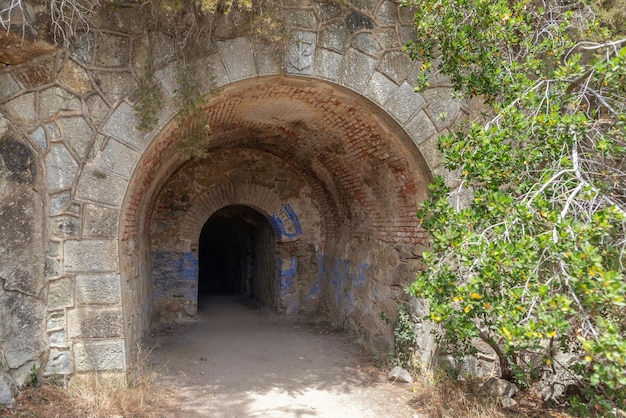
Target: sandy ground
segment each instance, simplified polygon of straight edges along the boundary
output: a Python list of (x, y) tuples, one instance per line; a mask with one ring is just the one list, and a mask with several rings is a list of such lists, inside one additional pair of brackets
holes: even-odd
[(384, 372), (371, 366), (372, 357), (343, 333), (335, 333), (321, 326), (305, 321), (276, 315), (240, 298), (220, 296), (201, 301), (198, 318), (191, 322), (156, 331), (147, 343), (155, 347), (149, 360), (162, 373), (161, 384), (168, 387), (179, 410), (172, 412), (172, 417), (409, 417), (418, 417), (417, 412), (407, 405), (412, 393), (407, 386), (388, 382)]

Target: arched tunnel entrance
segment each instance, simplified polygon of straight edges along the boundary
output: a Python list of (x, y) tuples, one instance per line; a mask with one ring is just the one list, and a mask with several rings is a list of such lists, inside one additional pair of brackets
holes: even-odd
[(183, 160), (176, 147), (187, 140), (174, 122), (164, 128), (141, 158), (127, 203), (121, 251), (127, 257), (122, 265), (129, 284), (127, 294), (132, 303), (128, 331), (137, 341), (155, 320), (172, 321), (197, 314), (198, 294), (227, 292), (247, 294), (278, 313), (317, 315), (358, 335), (363, 342), (384, 351), (393, 343), (393, 327), (382, 318), (395, 316), (398, 306), (407, 300), (404, 289), (421, 267), (421, 253), (429, 241), (414, 215), (420, 202), (425, 198), (431, 173), (415, 143), (389, 115), (361, 95), (339, 86), (312, 79), (277, 76), (246, 80), (226, 86), (205, 108), (211, 129), (209, 136), (194, 146), (200, 151), (197, 157)]
[(214, 213), (203, 226), (198, 243), (198, 306), (200, 310), (209, 295), (246, 295), (268, 308), (274, 309), (276, 305), (276, 280), (274, 256), (275, 250), (275, 240), (270, 223), (261, 213), (249, 207), (240, 205), (231, 205), (223, 208)]

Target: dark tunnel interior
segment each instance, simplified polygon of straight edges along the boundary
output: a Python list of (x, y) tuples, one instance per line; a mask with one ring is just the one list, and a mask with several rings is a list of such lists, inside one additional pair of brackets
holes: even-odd
[(276, 301), (275, 258), (274, 236), (270, 223), (261, 213), (247, 206), (227, 206), (214, 213), (204, 225), (199, 239), (199, 274), (198, 289), (199, 299), (209, 295), (245, 295), (272, 309)]

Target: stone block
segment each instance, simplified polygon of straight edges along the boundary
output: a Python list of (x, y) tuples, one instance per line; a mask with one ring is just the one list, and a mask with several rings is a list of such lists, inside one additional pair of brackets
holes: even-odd
[(10, 73), (0, 74), (0, 102), (4, 101), (18, 92), (19, 92), (20, 88), (16, 81), (13, 78)]
[(149, 44), (152, 48), (151, 54), (154, 59), (153, 64), (155, 68), (159, 68), (172, 59), (176, 55), (177, 51), (174, 40), (172, 38), (161, 32), (149, 32)]
[(384, 75), (377, 71), (375, 71), (372, 76), (364, 93), (367, 97), (371, 99), (379, 105), (383, 105), (391, 95), (397, 88), (396, 84)]
[(342, 54), (346, 49), (348, 45), (348, 34), (344, 25), (340, 22), (335, 22), (321, 30), (318, 45), (319, 47), (329, 49)]
[(171, 62), (170, 64), (154, 73), (154, 77), (161, 86), (164, 92), (171, 98), (175, 98), (176, 93), (179, 87), (178, 86), (179, 71), (180, 65), (178, 62)]
[(25, 122), (26, 123), (34, 123), (35, 119), (35, 93), (28, 93), (17, 97), (7, 102), (0, 106), (0, 110), (4, 111), (12, 120)]
[(90, 204), (85, 204), (84, 206), (83, 219), (83, 236), (91, 238), (115, 238), (117, 235), (119, 212), (118, 210)]
[(68, 337), (73, 340), (78, 339), (87, 339), (106, 338), (121, 337), (123, 332), (123, 315), (121, 307), (83, 307), (68, 310), (67, 315), (67, 327)]
[(60, 193), (55, 195), (51, 196), (50, 201), (50, 215), (56, 215), (66, 210), (67, 210), (71, 198), (69, 193)]
[(88, 65), (92, 63), (95, 45), (94, 36), (92, 32), (79, 32), (74, 38), (72, 46), (73, 50), (72, 56), (84, 65)]
[(46, 323), (46, 331), (52, 331), (65, 328), (65, 314), (63, 310), (50, 312), (49, 311)]
[(378, 27), (373, 31), (376, 37), (384, 50), (388, 50), (401, 47), (404, 43), (400, 43), (398, 33), (394, 27)]
[(360, 93), (364, 91), (368, 83), (376, 64), (376, 60), (352, 48), (348, 50), (348, 51), (343, 62), (343, 67), (341, 71), (339, 79), (340, 83)]
[(225, 65), (229, 77), (232, 82), (251, 77), (256, 76), (257, 72), (254, 60), (254, 55), (248, 38), (242, 37), (217, 42), (218, 51)]
[(101, 98), (99, 94), (93, 94), (86, 99), (87, 107), (89, 111), (89, 115), (93, 124), (97, 127), (101, 125), (105, 120), (109, 112), (109, 107), (105, 101)]
[(95, 81), (99, 85), (101, 90), (110, 103), (114, 103), (124, 98), (128, 97), (137, 90), (138, 84), (136, 80), (130, 72), (94, 72)]
[(55, 115), (61, 111), (82, 111), (81, 101), (74, 95), (57, 86), (44, 90), (39, 93), (39, 115), (40, 119), (47, 119)]
[(316, 64), (314, 68), (314, 75), (321, 78), (336, 82), (339, 78), (340, 71), (344, 57), (340, 54), (326, 49), (317, 48), (316, 53)]
[(91, 341), (79, 342), (74, 345), (74, 361), (76, 371), (113, 371), (117, 370), (122, 371), (126, 369), (126, 363), (124, 341), (120, 339), (113, 339), (111, 340)]
[(254, 50), (255, 60), (257, 64), (258, 74), (261, 75), (268, 75), (279, 74), (284, 71), (284, 62), (283, 60), (284, 52), (283, 46), (272, 43), (263, 43), (261, 44), (254, 44)]
[(395, 25), (398, 21), (398, 3), (390, 0), (386, 0), (381, 3), (376, 12), (376, 20), (379, 25), (384, 26), (391, 25)]
[(153, 134), (140, 131), (137, 127), (138, 121), (133, 108), (125, 102), (122, 102), (114, 111), (104, 126), (104, 132), (112, 136), (136, 150), (142, 152), (148, 145)]
[(412, 67), (412, 61), (406, 54), (400, 51), (392, 51), (384, 54), (381, 59), (379, 65), (379, 70), (397, 83), (399, 83), (406, 78)]
[(71, 374), (73, 370), (72, 371), (71, 364), (71, 353), (65, 350), (61, 350), (57, 348), (51, 348), (50, 351), (44, 374), (47, 375)]
[(80, 222), (78, 218), (73, 216), (67, 215), (62, 215), (51, 218), (50, 224), (52, 235), (59, 238), (76, 238), (79, 236), (80, 228)]
[(107, 143), (104, 149), (98, 158), (96, 166), (99, 170), (115, 173), (129, 180), (140, 157), (140, 154), (127, 146), (122, 144), (114, 139), (110, 139)]
[(98, 33), (96, 43), (96, 65), (100, 67), (123, 67), (127, 65), (129, 61), (130, 50), (129, 49), (129, 41), (127, 37), (114, 35), (106, 33)]
[(426, 112), (428, 113), (438, 130), (440, 130), (450, 126), (455, 122), (460, 112), (460, 104), (458, 99), (453, 98), (453, 90), (450, 88), (437, 88), (433, 89), (428, 89), (424, 91), (423, 95), (428, 105), (426, 108)]
[(192, 65), (192, 72), (203, 75), (198, 79), (201, 85), (204, 93), (208, 93), (220, 87), (230, 83), (229, 77), (225, 67), (221, 60), (219, 54), (215, 53), (196, 61)]
[(128, 184), (128, 180), (101, 171), (95, 167), (91, 166), (85, 166), (78, 182), (76, 193), (76, 198), (80, 200), (101, 203), (113, 206), (120, 207)]
[(79, 273), (83, 272), (87, 273), (94, 272), (110, 272), (118, 270), (118, 248), (116, 240), (85, 240), (81, 241), (73, 240), (69, 240), (64, 243), (64, 268), (66, 272)]
[(437, 133), (435, 126), (426, 113), (422, 110), (415, 115), (409, 122), (405, 127), (405, 130), (409, 135), (417, 146), (433, 135)]
[(425, 141), (420, 144), (418, 148), (432, 171), (433, 170), (438, 167), (441, 163), (443, 155), (437, 146), (437, 139), (439, 135), (433, 135)]
[(404, 124), (424, 106), (425, 102), (424, 98), (419, 93), (415, 92), (414, 88), (405, 81), (400, 86), (392, 96), (388, 100), (385, 107), (386, 107), (391, 115), (402, 124)]
[(64, 118), (57, 120), (64, 133), (66, 141), (70, 144), (76, 153), (83, 158), (86, 156), (90, 144), (92, 140), (93, 132), (89, 125), (83, 117), (71, 117), (67, 118)]
[(43, 151), (45, 151), (47, 147), (47, 143), (45, 131), (44, 131), (43, 127), (39, 126), (30, 134), (30, 138), (33, 144), (39, 149)]
[(77, 304), (85, 305), (106, 304), (121, 304), (121, 279), (119, 275), (115, 274), (110, 274), (88, 275), (80, 274), (76, 276), (75, 298)]
[(53, 143), (50, 148), (50, 150), (46, 157), (46, 165), (48, 189), (51, 191), (69, 188), (73, 183), (77, 173), (79, 165), (64, 145), (60, 143)]
[(49, 282), (48, 286), (47, 307), (51, 309), (69, 306), (73, 304), (72, 286), (73, 287), (72, 279), (68, 277), (65, 277)]
[(370, 33), (358, 33), (354, 38), (352, 42), (352, 46), (357, 49), (367, 54), (377, 56), (382, 53), (382, 49), (380, 45), (374, 36)]
[(284, 21), (287, 28), (310, 30), (315, 30), (317, 27), (317, 20), (314, 11), (310, 10), (302, 9), (284, 9)]
[(85, 70), (80, 66), (71, 60), (68, 60), (58, 75), (58, 80), (66, 87), (78, 93), (83, 94), (93, 90), (91, 82)]
[(286, 73), (291, 74), (310, 75), (313, 71), (313, 66), (315, 57), (316, 43), (316, 34), (312, 32), (300, 32), (293, 32), (286, 48), (285, 60), (286, 64)]
[(340, 18), (343, 16), (344, 10), (343, 12), (344, 5), (339, 3), (331, 2), (313, 2), (316, 14), (321, 23), (334, 19)]
[(56, 330), (58, 331), (50, 332), (48, 335), (48, 341), (51, 347), (52, 346), (62, 347), (66, 345), (67, 341), (65, 330)]

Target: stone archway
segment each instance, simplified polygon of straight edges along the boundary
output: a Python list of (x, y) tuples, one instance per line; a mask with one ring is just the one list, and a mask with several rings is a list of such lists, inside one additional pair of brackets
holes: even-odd
[[(402, 284), (420, 265), (418, 256), (427, 240), (413, 216), (433, 174), (446, 174), (441, 168), (435, 140), (465, 114), (444, 80), (432, 80), (432, 89), (416, 94), (411, 81), (418, 65), (402, 54), (401, 47), (410, 34), (412, 17), (391, 0), (371, 0), (338, 5), (324, 2), (295, 4), (285, 9), (289, 37), (284, 43), (266, 43), (227, 31), (191, 63), (207, 95), (215, 88), (221, 89), (205, 109), (211, 120), (209, 156), (233, 176), (216, 176), (186, 192), (184, 204), (170, 207), (173, 234), (167, 248), (192, 253), (192, 236), (199, 235), (208, 213), (196, 218), (193, 203), (205, 201), (208, 191), (237, 189), (241, 195), (237, 202), (257, 208), (274, 222), (282, 281), (296, 283), (283, 304), (285, 312), (320, 312), (377, 347), (388, 343), (389, 331), (380, 319), (380, 312), (392, 312), (400, 299)], [(0, 72), (0, 109), (26, 134), (38, 156), (47, 183), (40, 192), (46, 208), (45, 267), (47, 315), (43, 332), (53, 356), (44, 370), (49, 374), (70, 374), (97, 370), (123, 374), (155, 311), (152, 272), (154, 247), (160, 245), (151, 228), (160, 215), (159, 198), (177, 175), (190, 167), (176, 156), (175, 95), (177, 62), (164, 33), (144, 33), (140, 14), (133, 6), (116, 15), (102, 34), (86, 34), (76, 46), (77, 54), (62, 61), (51, 55), (39, 62)], [(138, 68), (148, 54), (155, 57), (157, 86), (164, 92), (164, 105), (151, 132), (138, 131), (135, 113)], [(268, 203), (244, 196), (263, 187)], [(236, 154), (254, 163), (242, 171)], [(99, 42), (113, 48), (88, 49)]]

